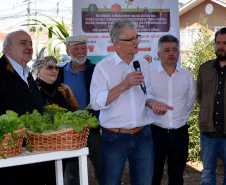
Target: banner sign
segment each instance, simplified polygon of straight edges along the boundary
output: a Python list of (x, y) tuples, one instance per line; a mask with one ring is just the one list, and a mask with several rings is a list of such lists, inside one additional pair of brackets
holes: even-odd
[(87, 35), (89, 39), (88, 44), (88, 55), (92, 60), (92, 62), (96, 63), (103, 58), (115, 52), (115, 48), (110, 38), (109, 31), (112, 24), (119, 19), (125, 18), (134, 20), (137, 25), (137, 32), (142, 36), (139, 44), (139, 55), (147, 60), (153, 66), (157, 66), (159, 59), (157, 55), (158, 49), (158, 39), (164, 35), (171, 34), (175, 36), (179, 39), (179, 16), (178, 1), (176, 0), (171, 1), (167, 0), (114, 0), (116, 1), (108, 0), (73, 0), (73, 35)]

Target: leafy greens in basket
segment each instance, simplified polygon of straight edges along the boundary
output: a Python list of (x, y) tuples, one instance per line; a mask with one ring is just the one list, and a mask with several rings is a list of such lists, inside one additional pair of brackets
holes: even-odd
[(5, 112), (7, 113), (0, 116), (0, 142), (5, 139), (3, 138), (5, 137), (4, 135), (9, 133), (13, 134), (13, 131), (15, 131), (19, 129), (24, 128), (24, 127), (23, 123), (19, 120), (18, 115), (16, 112), (9, 110), (8, 110)]
[(53, 104), (46, 107), (45, 108), (44, 114), (42, 115), (36, 110), (34, 110), (32, 114), (28, 113), (25, 114), (19, 117), (23, 124), (24, 123), (25, 127), (32, 131), (36, 133), (51, 132), (52, 132), (72, 127), (73, 128), (75, 132), (79, 132), (83, 130), (86, 125), (95, 128), (99, 125), (99, 122), (97, 118), (92, 116), (92, 115), (87, 109), (89, 109), (89, 106), (88, 106), (86, 110), (80, 110), (73, 112), (70, 111), (66, 112), (67, 110), (58, 106), (58, 105)]
[[(5, 135), (11, 133), (11, 139), (9, 139), (8, 144), (8, 146), (7, 144), (9, 150), (13, 149), (14, 147), (15, 140), (19, 139), (19, 137), (17, 133), (14, 133), (14, 131), (16, 131), (20, 129), (24, 128), (24, 126), (22, 122), (20, 121), (17, 113), (13, 111), (9, 110), (8, 110), (5, 112), (7, 113), (0, 116), (0, 150), (4, 150), (3, 141), (5, 139)], [(2, 153), (1, 157), (5, 158), (4, 153)]]

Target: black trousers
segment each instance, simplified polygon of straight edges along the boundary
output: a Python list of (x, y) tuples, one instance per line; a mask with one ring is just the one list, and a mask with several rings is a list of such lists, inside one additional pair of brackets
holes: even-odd
[[(102, 180), (101, 161), (101, 139), (100, 130), (95, 132), (91, 130), (90, 134), (89, 134), (87, 142), (87, 146), (89, 149), (89, 153), (88, 157), (89, 157), (93, 165), (94, 169), (95, 176), (97, 180), (99, 185), (100, 185)], [(78, 185), (80, 184), (79, 179), (79, 168), (78, 157), (74, 158), (71, 158), (63, 160), (64, 168), (66, 167), (66, 171), (65, 169), (66, 175), (67, 185)]]
[(167, 157), (168, 167), (168, 177), (169, 185), (183, 185), (183, 174), (185, 167), (188, 155), (188, 144), (189, 138), (188, 133), (188, 129), (187, 125), (175, 130), (169, 130), (153, 125), (151, 126), (152, 130), (154, 145), (154, 172), (152, 185), (160, 185), (164, 169), (164, 165)]

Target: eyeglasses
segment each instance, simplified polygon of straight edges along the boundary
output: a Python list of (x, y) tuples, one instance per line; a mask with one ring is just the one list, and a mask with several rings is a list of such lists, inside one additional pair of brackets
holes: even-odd
[(130, 39), (119, 39), (119, 41), (123, 41), (134, 42), (137, 40), (140, 40), (141, 39), (141, 35), (137, 35), (137, 36)]
[(58, 70), (59, 72), (60, 66), (56, 65), (56, 66), (51, 65), (47, 65), (46, 68), (47, 70), (52, 71), (54, 68), (57, 72)]

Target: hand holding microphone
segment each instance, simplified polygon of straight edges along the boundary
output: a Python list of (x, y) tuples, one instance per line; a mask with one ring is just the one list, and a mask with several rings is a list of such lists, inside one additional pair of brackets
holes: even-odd
[[(133, 64), (135, 71), (141, 71), (141, 69), (139, 61), (134, 61)], [(143, 81), (140, 86), (141, 86), (141, 88), (146, 96), (146, 93), (147, 95), (145, 83)]]

